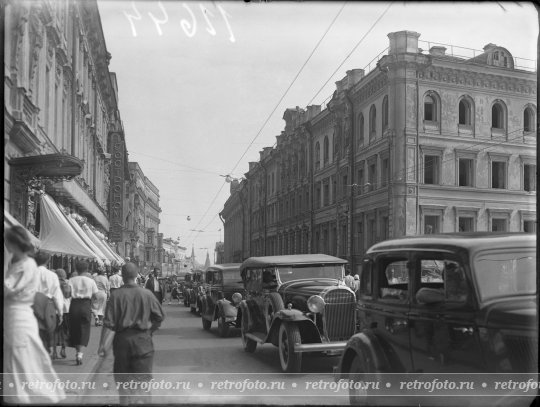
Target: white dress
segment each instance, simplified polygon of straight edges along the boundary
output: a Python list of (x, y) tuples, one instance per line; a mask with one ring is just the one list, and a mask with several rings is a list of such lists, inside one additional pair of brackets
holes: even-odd
[(4, 399), (10, 403), (18, 404), (55, 403), (65, 399), (64, 391), (53, 386), (42, 385), (40, 389), (31, 389), (26, 384), (30, 381), (42, 383), (54, 382), (59, 378), (52, 366), (51, 359), (40, 338), (38, 324), (32, 309), (33, 300), (39, 284), (37, 265), (32, 258), (26, 258), (10, 265), (4, 279), (4, 343), (3, 347)]

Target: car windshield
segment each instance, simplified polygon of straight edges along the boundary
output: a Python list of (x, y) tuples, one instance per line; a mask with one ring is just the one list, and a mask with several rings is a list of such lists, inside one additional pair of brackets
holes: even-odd
[(307, 279), (327, 278), (339, 280), (343, 278), (343, 265), (302, 265), (298, 266), (277, 266), (281, 282), (286, 282), (294, 280)]
[(516, 249), (509, 251), (485, 251), (477, 255), (474, 261), (474, 270), (478, 284), (481, 301), (510, 296), (519, 295), (536, 294), (536, 253), (531, 249)]

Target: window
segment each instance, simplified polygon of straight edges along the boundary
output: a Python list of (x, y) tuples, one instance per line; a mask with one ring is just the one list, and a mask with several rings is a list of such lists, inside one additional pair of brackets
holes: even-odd
[(470, 101), (464, 98), (460, 100), (459, 105), (459, 124), (461, 125), (465, 125), (469, 126), (472, 125), (472, 109)]
[(440, 157), (433, 155), (424, 155), (424, 184), (439, 184), (439, 175)]
[(369, 182), (368, 191), (370, 191), (376, 189), (377, 178), (377, 174), (376, 163), (374, 160), (369, 164), (368, 169), (368, 184)]
[(523, 125), (525, 133), (526, 132), (531, 132), (535, 131), (536, 125), (535, 120), (535, 116), (534, 111), (531, 107), (527, 107), (524, 111)]
[(459, 217), (458, 222), (458, 231), (461, 232), (470, 232), (474, 231), (474, 218), (470, 217)]
[(380, 296), (381, 300), (406, 300), (408, 296), (409, 275), (407, 265), (407, 260), (403, 260), (393, 259), (394, 260), (383, 259), (383, 263), (379, 269), (384, 273), (379, 273), (379, 278)]
[(384, 187), (388, 184), (389, 170), (389, 159), (385, 157), (382, 161), (381, 172), (381, 186)]
[(364, 128), (365, 124), (364, 121), (364, 117), (362, 113), (360, 113), (358, 117), (358, 146), (362, 146), (364, 143)]
[(491, 179), (492, 183), (492, 188), (501, 189), (506, 189), (506, 162), (498, 161), (492, 161), (492, 175)]
[(314, 205), (316, 209), (320, 208), (321, 198), (321, 189), (320, 185), (317, 185), (315, 192), (314, 203)]
[(528, 164), (524, 164), (523, 169), (523, 182), (524, 190), (528, 192), (535, 191), (536, 191), (536, 165)]
[(523, 232), (530, 233), (536, 233), (536, 221), (532, 220), (524, 220), (523, 223)]
[(320, 144), (318, 141), (315, 146), (315, 165), (316, 169), (319, 169), (320, 167)]
[(436, 215), (425, 215), (424, 218), (424, 234), (433, 234), (440, 233), (440, 216)]
[(363, 251), (363, 223), (361, 222), (356, 222), (356, 253), (360, 255)]
[(460, 158), (458, 162), (458, 186), (465, 186), (470, 187), (474, 186), (473, 182), (474, 170), (474, 160), (466, 158)]
[(324, 164), (327, 164), (329, 160), (329, 140), (327, 136), (326, 135), (324, 139), (323, 150), (323, 160)]
[(367, 220), (367, 228), (368, 246), (370, 246), (377, 242), (376, 235), (376, 225), (375, 220), (376, 219), (372, 218)]
[(388, 125), (388, 98), (386, 95), (383, 100), (382, 107), (382, 128), (383, 132), (387, 129)]
[[(363, 190), (365, 181), (364, 180), (364, 170), (365, 169), (361, 168), (357, 170), (357, 184), (356, 188), (357, 194), (361, 194)], [(361, 163), (361, 165), (363, 168), (363, 163)]]
[(443, 258), (439, 256), (435, 256), (420, 260), (420, 279), (421, 285), (416, 294), (416, 301), (422, 304), (427, 304), (439, 302), (466, 302), (469, 290), (467, 285), (464, 271), (462, 266), (457, 262)]
[(505, 218), (492, 218), (491, 227), (491, 231), (496, 232), (506, 232), (507, 230), (507, 219)]
[(499, 103), (495, 103), (492, 107), (492, 128), (497, 129), (504, 129), (505, 124), (504, 123), (504, 111), (502, 105)]
[(388, 216), (382, 216), (381, 219), (381, 240), (384, 240), (388, 239), (389, 233), (389, 220)]
[(334, 203), (336, 202), (337, 194), (337, 182), (334, 176), (331, 177), (332, 181), (332, 202)]
[(370, 109), (369, 118), (369, 136), (370, 142), (375, 138), (376, 134), (376, 110), (375, 105), (372, 105)]
[(329, 183), (327, 180), (324, 184), (323, 189), (323, 205), (325, 206), (329, 205), (330, 199), (330, 192)]
[(430, 121), (434, 122), (437, 121), (436, 112), (436, 102), (434, 97), (430, 95), (426, 95), (424, 99), (424, 120), (426, 121)]

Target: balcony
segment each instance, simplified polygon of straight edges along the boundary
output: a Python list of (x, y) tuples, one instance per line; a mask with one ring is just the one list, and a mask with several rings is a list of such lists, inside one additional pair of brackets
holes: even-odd
[(39, 139), (37, 138), (35, 133), (37, 120), (37, 116), (39, 109), (33, 104), (24, 88), (17, 88), (12, 94), (13, 117), (14, 121), (10, 134), (10, 140), (25, 154), (32, 152), (38, 149), (40, 145)]

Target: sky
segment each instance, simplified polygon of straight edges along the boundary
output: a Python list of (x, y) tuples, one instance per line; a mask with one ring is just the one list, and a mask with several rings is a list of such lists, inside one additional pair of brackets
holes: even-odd
[[(208, 250), (213, 261), (215, 243), (223, 238), (223, 225), (218, 215), (231, 192), (223, 174), (241, 178), (248, 169), (248, 161), (258, 161), (260, 149), (275, 144), (275, 138), (284, 128), (283, 113), (286, 108), (324, 103), (335, 90), (335, 82), (343, 78), (350, 69), (363, 68), (388, 47), (388, 33), (404, 30), (420, 32), (420, 40), (480, 50), (489, 42), (507, 48), (513, 56), (529, 59), (537, 59), (538, 15), (531, 3), (503, 2), (459, 3), (359, 2), (204, 2), (103, 0), (98, 2), (107, 48), (112, 55), (109, 69), (117, 75), (120, 109), (130, 161), (138, 162), (146, 176), (159, 188), (161, 209), (159, 230), (165, 237), (180, 238), (180, 244), (188, 249), (188, 256), (193, 246), (198, 261), (203, 264)], [(304, 67), (290, 88), (286, 91), (305, 62)], [(454, 48), (455, 53), (473, 52)], [(419, 47), (427, 50), (428, 46), (420, 41)], [(319, 41), (317, 49), (306, 62)]]

